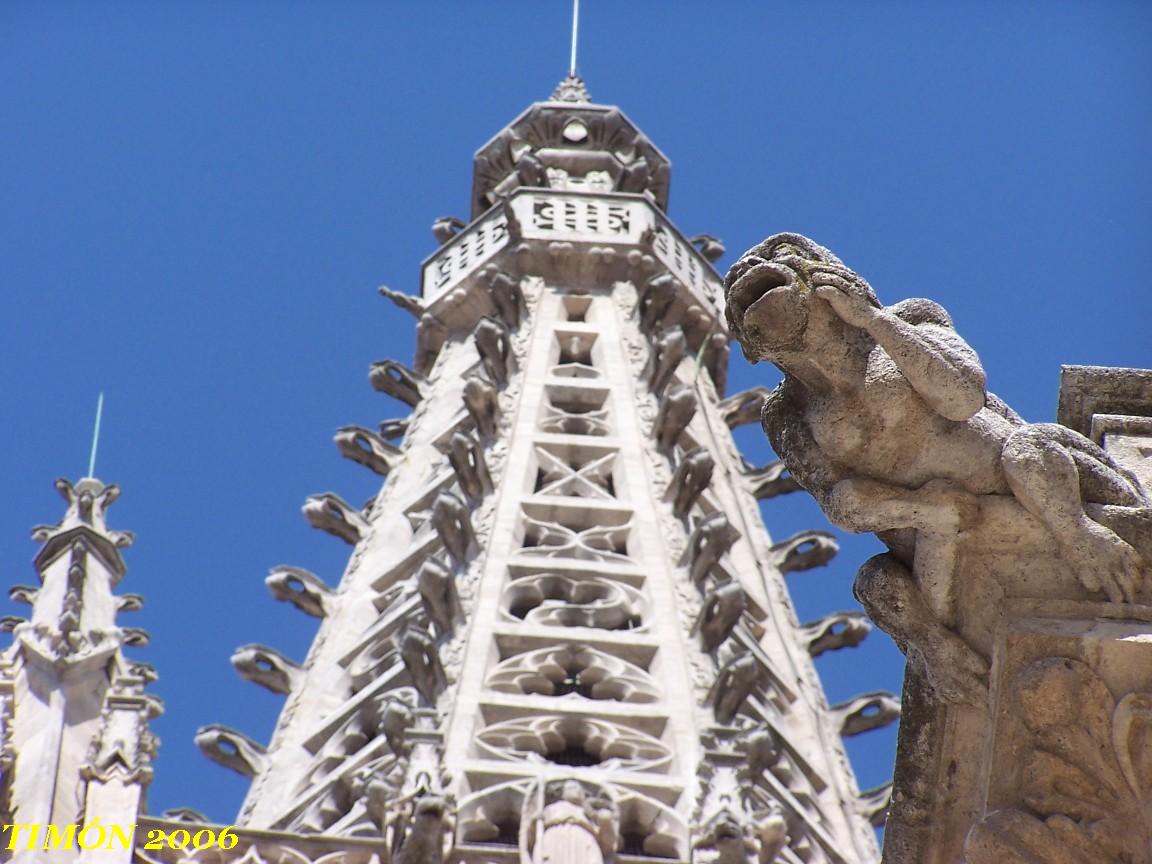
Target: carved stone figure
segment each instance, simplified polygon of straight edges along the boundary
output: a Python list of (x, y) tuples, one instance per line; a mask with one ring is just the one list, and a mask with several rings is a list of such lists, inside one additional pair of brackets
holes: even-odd
[(670, 492), (672, 497), (673, 513), (679, 518), (684, 518), (710, 483), (715, 465), (714, 459), (707, 447), (698, 447), (684, 454), (670, 482)]
[(387, 476), (395, 465), (402, 457), (402, 452), (375, 433), (360, 426), (344, 426), (337, 430), (334, 440), (342, 455), (359, 464), (363, 465), (381, 476)]
[(730, 429), (760, 421), (764, 403), (771, 392), (767, 387), (755, 387), (733, 395), (723, 400), (718, 407), (723, 418)]
[(759, 468), (748, 467), (744, 475), (754, 496), (759, 500), (768, 499), (800, 490), (800, 486), (788, 473), (787, 465), (781, 460), (777, 460)]
[(463, 388), (462, 397), (466, 408), (474, 423), (479, 434), (484, 438), (494, 437), (498, 428), (499, 406), (496, 389), (492, 384), (477, 376), (467, 378)]
[(402, 438), (406, 435), (408, 428), (410, 422), (408, 418), (397, 418), (379, 422), (378, 428), (380, 435), (385, 439), (390, 441)]
[(798, 572), (817, 568), (825, 565), (835, 557), (839, 550), (838, 543), (832, 533), (816, 530), (800, 532), (772, 546), (770, 552), (778, 569), (783, 573)]
[(427, 559), (416, 573), (416, 584), (426, 613), (440, 635), (449, 634), (454, 630), (454, 622), (458, 608), (458, 601), (453, 574), (435, 559)]
[(351, 545), (355, 545), (367, 531), (369, 526), (363, 516), (334, 493), (320, 493), (307, 498), (302, 511), (312, 526), (340, 538)]
[(701, 364), (711, 377), (717, 395), (722, 398), (726, 390), (730, 352), (730, 347), (728, 335), (717, 331), (706, 338), (702, 351)]
[(650, 358), (646, 377), (649, 389), (653, 393), (659, 395), (673, 379), (674, 374), (687, 353), (687, 341), (683, 331), (678, 326), (666, 330), (658, 337), (653, 340)]
[(778, 864), (780, 854), (789, 841), (788, 823), (782, 808), (774, 801), (771, 806), (768, 810), (757, 814), (756, 831), (760, 846), (757, 860), (757, 864)]
[(1130, 601), (1147, 590), (1146, 564), (1135, 549), (1102, 521), (1106, 508), (1088, 506), (1148, 507), (1149, 499), (1134, 478), (1096, 445), (1064, 426), (1027, 423), (985, 389), (985, 374), (974, 351), (958, 336), (946, 311), (930, 300), (914, 299), (884, 308), (868, 284), (827, 250), (796, 234), (773, 235), (744, 255), (725, 279), (727, 322), (751, 361), (771, 360), (786, 376), (764, 405), (764, 430), (798, 482), (814, 495), (829, 518), (850, 531), (877, 531), (892, 551), (869, 560), (857, 575), (856, 594), (875, 621), (891, 635), (944, 700), (980, 702), (986, 693), (987, 660), (938, 620), (911, 571), (918, 533), (960, 532), (977, 517), (979, 503), (987, 496), (1010, 497), (1050, 532), (1056, 548), (1088, 592), (1100, 592), (1114, 602)]
[(266, 585), (277, 600), (290, 602), (298, 609), (313, 617), (322, 618), (327, 614), (326, 604), (333, 591), (316, 575), (305, 569), (283, 565), (272, 570), (265, 580)]
[(614, 804), (605, 797), (591, 797), (582, 783), (575, 780), (566, 780), (547, 784), (545, 792), (546, 803), (538, 817), (538, 834), (532, 856), (532, 864), (604, 864), (616, 851), (619, 817)]
[(688, 542), (688, 553), (690, 557), (690, 575), (694, 584), (701, 586), (712, 569), (740, 536), (723, 511), (717, 511), (700, 520), (694, 528)]
[(245, 777), (253, 777), (260, 771), (266, 756), (265, 749), (247, 736), (226, 726), (213, 724), (198, 728), (194, 739), (197, 746), (208, 759)]
[(900, 701), (890, 693), (884, 692), (877, 692), (862, 695), (832, 706), (832, 713), (839, 723), (842, 736), (849, 737), (889, 725), (899, 719), (901, 712)]
[(705, 857), (694, 857), (694, 861), (710, 864), (750, 864), (759, 853), (760, 846), (750, 825), (746, 824), (742, 814), (738, 814), (726, 808), (715, 813), (702, 828), (700, 835), (694, 844), (694, 848), (707, 850), (711, 853)]
[(474, 438), (457, 431), (452, 436), (449, 442), (448, 457), (462, 491), (474, 502), (482, 499), (492, 485), (486, 463), (483, 449)]
[(720, 670), (708, 696), (708, 703), (712, 705), (716, 721), (721, 724), (728, 724), (732, 722), (747, 698), (755, 689), (760, 676), (759, 663), (752, 654), (742, 654), (732, 659)]
[(408, 833), (393, 860), (394, 864), (440, 864), (443, 860), (443, 851), (445, 835), (446, 802), (442, 796), (426, 795), (416, 800)]
[(242, 677), (260, 685), (273, 692), (281, 694), (289, 693), (300, 676), (301, 666), (274, 649), (258, 644), (249, 644), (236, 649), (230, 659), (233, 666)]
[(689, 239), (690, 243), (698, 248), (703, 256), (710, 262), (715, 262), (726, 253), (726, 249), (722, 241), (718, 238), (712, 235), (706, 234), (698, 234)]
[(668, 313), (675, 298), (676, 281), (671, 274), (665, 272), (648, 279), (637, 301), (638, 320), (641, 332), (650, 335), (659, 331), (664, 327)]
[(858, 646), (871, 631), (872, 626), (865, 613), (855, 612), (837, 612), (801, 626), (800, 631), (801, 639), (805, 641), (810, 655), (816, 657), (828, 651)]
[(749, 776), (754, 780), (759, 777), (766, 771), (774, 769), (781, 760), (782, 747), (772, 729), (765, 726), (760, 726), (744, 734), (741, 744), (741, 748), (747, 761)]
[(705, 651), (712, 652), (727, 639), (746, 608), (746, 598), (742, 588), (737, 582), (730, 582), (723, 585), (713, 588), (706, 594), (698, 625), (702, 646)]
[(470, 520), (468, 509), (462, 500), (450, 492), (442, 491), (433, 503), (429, 521), (439, 535), (449, 554), (458, 565), (466, 563), (469, 551), (476, 539)]
[(423, 303), (420, 298), (405, 294), (385, 286), (381, 286), (377, 289), (380, 295), (391, 301), (399, 308), (409, 313), (418, 319), (423, 315), (424, 311)]
[(664, 452), (671, 451), (694, 416), (698, 406), (695, 393), (690, 384), (680, 383), (668, 388), (661, 401), (654, 424), (657, 445)]
[(542, 162), (529, 150), (525, 150), (515, 162), (515, 169), (521, 186), (528, 187), (547, 187), (548, 183), (546, 170)]
[(436, 645), (429, 636), (416, 630), (408, 630), (401, 639), (399, 649), (401, 658), (412, 679), (413, 684), (425, 702), (434, 706), (437, 698), (447, 684), (446, 678)]
[(507, 328), (492, 318), (484, 318), (478, 324), (473, 333), (473, 339), (481, 359), (482, 364), (492, 382), (501, 390), (507, 385), (509, 377), (509, 359), (512, 351)]
[(371, 364), (369, 375), (371, 384), (377, 391), (382, 392), (412, 407), (416, 406), (423, 397), (423, 377), (396, 361), (388, 360)]
[(416, 374), (423, 376), (427, 375), (432, 369), (448, 337), (447, 327), (437, 318), (428, 312), (420, 317), (416, 329), (416, 347), (413, 367)]
[(517, 280), (491, 266), (484, 269), (480, 275), (488, 282), (490, 297), (498, 318), (511, 330), (517, 330), (526, 311), (526, 305), (523, 293)]
[(442, 245), (450, 240), (461, 230), (466, 227), (466, 223), (462, 220), (456, 217), (446, 216), (442, 216), (435, 219), (431, 227), (432, 232), (436, 241)]

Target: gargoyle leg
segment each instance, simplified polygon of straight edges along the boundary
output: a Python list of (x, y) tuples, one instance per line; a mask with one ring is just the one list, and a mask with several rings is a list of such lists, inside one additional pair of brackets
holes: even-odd
[(891, 636), (912, 664), (916, 664), (932, 684), (940, 697), (951, 702), (982, 703), (986, 697), (988, 663), (959, 637), (941, 624), (928, 606), (910, 570), (891, 554), (880, 554), (866, 561), (858, 571), (853, 588), (855, 596), (879, 627)]
[[(1093, 485), (1107, 485), (1112, 493), (1125, 492), (1135, 500), (1122, 500), (1126, 504), (1140, 504), (1140, 497), (1119, 473), (1110, 469), (1102, 452), (1091, 461), (1086, 441), (1079, 447), (1054, 424), (1036, 424), (1020, 428), (1007, 440), (1002, 452), (1002, 465), (1008, 483), (1018, 501), (1049, 528), (1081, 582), (1088, 590), (1105, 592), (1112, 602), (1131, 602), (1141, 583), (1141, 558), (1132, 547), (1108, 528), (1089, 518), (1084, 511), (1082, 487)], [(1086, 476), (1082, 478), (1078, 463), (1082, 463)]]

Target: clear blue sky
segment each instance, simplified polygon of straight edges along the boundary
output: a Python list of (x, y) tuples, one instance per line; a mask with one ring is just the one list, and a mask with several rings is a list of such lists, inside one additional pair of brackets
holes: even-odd
[[(280, 562), (304, 566), (336, 583), (349, 547), (308, 527), (298, 509), (307, 494), (330, 489), (359, 504), (377, 489), (375, 476), (340, 458), (330, 439), (335, 429), (404, 413), (367, 384), (370, 361), (411, 358), (412, 320), (375, 295), (378, 283), (415, 292), (419, 261), (435, 247), (428, 225), (439, 214), (467, 215), (472, 152), (531, 102), (545, 98), (567, 68), (568, 2), (10, 2), (0, 5), (0, 314), (0, 583), (32, 582), (30, 527), (62, 514), (51, 480), (84, 473), (96, 392), (108, 392), (98, 475), (124, 488), (110, 521), (139, 535), (122, 590), (145, 594), (146, 609), (124, 623), (149, 628), (154, 642), (136, 655), (157, 665), (168, 714), (154, 725), (163, 740), (149, 809), (192, 805), (225, 822), (236, 812), (247, 782), (199, 757), (191, 740), (196, 726), (222, 721), (266, 741), (282, 700), (238, 679), (227, 660), (236, 645), (262, 641), (302, 660), (315, 623), (267, 595), (262, 577)], [(884, 301), (928, 295), (944, 303), (986, 364), (992, 387), (1032, 421), (1053, 419), (1060, 363), (1152, 366), (1152, 168), (1152, 5), (1145, 2), (585, 2), (580, 67), (596, 100), (620, 105), (674, 162), (670, 214), (685, 233), (717, 233), (735, 254), (779, 229), (807, 232), (868, 277)], [(882, 687), (899, 690), (902, 659), (881, 633), (860, 649), (817, 661), (832, 699)], [(875, 542), (851, 537), (829, 569), (790, 576), (802, 619), (852, 606), (850, 579)], [(849, 747), (864, 787), (890, 777), (894, 732), (854, 738)], [(791, 495), (764, 508), (775, 537), (824, 524), (812, 503)], [(733, 389), (776, 380), (772, 369), (733, 364)], [(771, 455), (755, 427), (737, 437), (754, 462)]]

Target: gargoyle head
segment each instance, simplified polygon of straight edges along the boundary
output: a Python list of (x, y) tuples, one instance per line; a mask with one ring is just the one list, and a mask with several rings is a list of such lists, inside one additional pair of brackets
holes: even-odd
[(778, 359), (790, 352), (803, 351), (810, 318), (817, 302), (811, 283), (812, 272), (830, 270), (855, 280), (859, 280), (834, 254), (804, 236), (791, 233), (782, 233), (771, 236), (744, 254), (731, 268), (725, 279), (726, 315), (729, 329), (740, 342), (747, 357), (753, 361)]

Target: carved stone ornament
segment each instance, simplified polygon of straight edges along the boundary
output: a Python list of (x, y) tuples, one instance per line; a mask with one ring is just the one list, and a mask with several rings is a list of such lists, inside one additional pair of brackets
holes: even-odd
[(1117, 698), (1091, 668), (1077, 660), (1054, 656), (1034, 663), (1022, 671), (1013, 683), (1014, 708), (1026, 727), (1029, 737), (1018, 757), (1018, 805), (995, 810), (975, 825), (969, 834), (964, 851), (970, 864), (1152, 864), (1152, 693), (1129, 693)]
[(568, 779), (548, 782), (529, 796), (522, 822), (520, 845), (522, 864), (606, 864), (614, 859), (619, 840), (620, 817), (618, 805), (604, 790), (592, 784)]
[(656, 702), (660, 697), (660, 688), (647, 672), (634, 664), (594, 648), (572, 644), (563, 644), (517, 655), (498, 664), (489, 674), (486, 684), (490, 689), (501, 692), (532, 694), (561, 697), (567, 696), (642, 704)]
[(728, 426), (732, 428), (759, 422), (765, 401), (771, 391), (767, 388), (758, 386), (736, 394), (723, 400), (718, 407), (723, 418)]
[(849, 531), (878, 531), (893, 553), (872, 559), (858, 577), (856, 593), (877, 623), (889, 632), (945, 699), (980, 701), (987, 662), (940, 622), (931, 608), (946, 602), (938, 596), (918, 599), (921, 583), (950, 579), (949, 573), (912, 573), (913, 551), (921, 535), (956, 536), (979, 519), (981, 507), (993, 496), (1013, 501), (1022, 511), (1014, 520), (1035, 519), (1048, 533), (1056, 550), (1086, 591), (1122, 603), (1148, 591), (1147, 561), (1108, 524), (1108, 507), (1147, 508), (1150, 501), (1135, 479), (1096, 444), (1057, 424), (1028, 424), (985, 388), (986, 376), (974, 351), (958, 336), (946, 311), (930, 300), (914, 299), (884, 308), (867, 282), (827, 250), (799, 235), (780, 233), (753, 248), (734, 265), (725, 281), (727, 323), (751, 360), (770, 360), (785, 372), (784, 382), (770, 394), (764, 409), (764, 428), (795, 479), (814, 496), (830, 519)]
[(327, 492), (309, 496), (301, 510), (312, 526), (339, 538), (351, 545), (357, 544), (370, 527), (362, 514), (334, 493)]
[(715, 262), (725, 254), (726, 248), (722, 240), (710, 234), (700, 234), (689, 238), (689, 242), (698, 247), (702, 255), (710, 262)]
[(723, 397), (726, 390), (730, 355), (730, 340), (726, 333), (715, 332), (706, 338), (702, 352), (701, 363), (712, 379), (714, 388), (718, 397)]
[(429, 519), (430, 524), (437, 533), (454, 562), (460, 566), (467, 562), (470, 550), (475, 546), (475, 534), (472, 527), (468, 508), (460, 498), (448, 491), (443, 491), (434, 499)]
[(712, 570), (740, 536), (738, 531), (732, 526), (726, 514), (722, 511), (717, 511), (699, 520), (690, 535), (688, 546), (691, 579), (694, 584), (701, 586)]
[(773, 545), (770, 550), (774, 563), (781, 573), (785, 573), (804, 571), (824, 566), (834, 558), (839, 550), (838, 542), (830, 532), (816, 530), (802, 531)]
[(247, 736), (229, 727), (217, 724), (211, 724), (198, 729), (195, 736), (195, 744), (208, 759), (245, 777), (253, 777), (260, 772), (266, 758), (265, 748)]
[(466, 223), (462, 220), (456, 217), (446, 216), (436, 218), (431, 227), (432, 232), (436, 241), (442, 245), (452, 239), (458, 232), (466, 227)]
[(679, 383), (668, 388), (661, 400), (654, 424), (656, 439), (659, 449), (665, 452), (671, 451), (694, 416), (698, 408), (697, 398), (691, 385)]
[(444, 858), (447, 801), (440, 795), (427, 795), (416, 799), (410, 825), (406, 835), (393, 859), (393, 864), (441, 864)]
[(484, 438), (492, 438), (498, 432), (499, 406), (496, 389), (492, 384), (477, 375), (466, 379), (462, 393), (462, 398), (465, 406), (475, 425), (477, 432)]
[(416, 689), (426, 703), (434, 706), (439, 695), (446, 688), (447, 682), (436, 644), (428, 635), (416, 630), (409, 630), (400, 638), (399, 653)]
[(511, 345), (508, 328), (501, 323), (490, 318), (484, 318), (477, 325), (473, 332), (473, 340), (483, 366), (492, 382), (499, 390), (507, 386), (510, 372), (509, 367), (511, 352)]
[(417, 572), (415, 579), (425, 613), (440, 635), (444, 635), (453, 633), (455, 621), (460, 611), (454, 576), (445, 566), (430, 558), (425, 561)]
[(405, 294), (385, 286), (379, 286), (378, 290), (379, 294), (389, 300), (399, 308), (419, 319), (424, 311), (423, 304), (420, 298)]
[(424, 378), (397, 361), (387, 360), (375, 363), (370, 368), (369, 378), (373, 388), (413, 407), (419, 404), (423, 396)]
[(669, 273), (664, 272), (648, 279), (637, 301), (637, 311), (641, 333), (651, 335), (660, 331), (665, 325), (667, 316), (675, 298), (677, 287), (676, 279)]
[(697, 626), (700, 634), (701, 644), (705, 651), (712, 652), (726, 640), (743, 614), (746, 607), (746, 598), (742, 587), (736, 582), (730, 582), (709, 590), (704, 599), (704, 603)]
[(752, 654), (743, 654), (735, 657), (720, 669), (707, 698), (708, 703), (712, 706), (717, 724), (731, 724), (749, 696), (754, 692), (762, 676), (760, 664)]
[(749, 466), (743, 474), (754, 497), (760, 500), (769, 499), (800, 490), (800, 485), (789, 475), (786, 464), (781, 459), (757, 468)]
[(647, 606), (643, 593), (628, 585), (605, 578), (592, 576), (573, 577), (544, 571), (510, 581), (504, 590), (506, 614), (509, 618), (536, 625), (563, 627), (589, 627), (607, 630), (636, 630), (643, 626)]
[(474, 502), (481, 501), (493, 486), (486, 462), (483, 448), (475, 438), (458, 431), (453, 433), (448, 445), (448, 457), (461, 489), (468, 498)]
[(332, 595), (332, 589), (313, 573), (302, 568), (283, 565), (273, 569), (265, 579), (265, 584), (276, 599), (292, 603), (298, 609), (313, 617), (322, 618), (327, 614), (326, 604)]
[(448, 329), (444, 323), (430, 313), (421, 315), (416, 328), (416, 346), (413, 367), (415, 373), (421, 376), (426, 376), (431, 372), (440, 353), (448, 338)]
[(402, 451), (385, 441), (382, 437), (371, 431), (359, 426), (345, 426), (337, 430), (334, 441), (343, 456), (368, 468), (380, 476), (387, 476), (402, 457)]
[(810, 655), (815, 658), (828, 651), (859, 646), (871, 631), (872, 626), (867, 616), (859, 612), (837, 612), (801, 626), (800, 637), (806, 644)]
[(526, 303), (524, 295), (517, 281), (507, 274), (500, 271), (492, 265), (481, 271), (481, 278), (487, 282), (492, 303), (498, 318), (511, 330), (518, 330), (526, 311)]
[(678, 518), (684, 518), (710, 483), (716, 462), (707, 447), (698, 447), (684, 454), (674, 473), (668, 492), (672, 498), (673, 512)]
[(845, 737), (853, 736), (892, 724), (899, 719), (901, 712), (900, 702), (893, 694), (885, 692), (876, 692), (862, 695), (832, 706), (831, 710), (833, 718), (840, 728), (840, 734)]
[(238, 647), (229, 660), (242, 677), (275, 693), (286, 694), (290, 692), (301, 676), (301, 666), (274, 649), (257, 643)]
[(573, 715), (556, 715), (548, 714), (495, 723), (480, 731), (476, 740), (476, 748), (481, 757), (512, 761), (526, 760), (538, 764), (549, 762), (562, 765), (597, 766), (606, 769), (664, 772), (671, 762), (672, 753), (668, 746), (648, 734), (611, 721)]
[(672, 380), (677, 368), (688, 353), (687, 340), (682, 329), (674, 327), (665, 331), (653, 341), (649, 364), (645, 375), (650, 392), (660, 395)]

